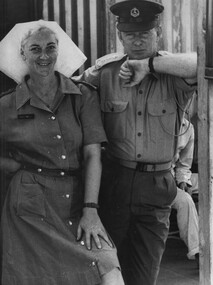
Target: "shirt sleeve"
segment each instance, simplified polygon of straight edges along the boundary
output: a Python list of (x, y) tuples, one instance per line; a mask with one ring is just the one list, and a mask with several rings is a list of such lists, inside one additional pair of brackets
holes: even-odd
[(81, 75), (72, 77), (73, 80), (76, 81), (84, 81), (89, 83), (97, 87), (99, 87), (99, 70), (94, 66), (91, 67), (84, 71)]
[(105, 132), (102, 123), (101, 117), (101, 113), (99, 101), (97, 91), (82, 85), (78, 85), (82, 93), (82, 96), (79, 96), (81, 100), (80, 109), (80, 118), (82, 126), (83, 132), (83, 144), (85, 145), (98, 143), (107, 142), (107, 140)]

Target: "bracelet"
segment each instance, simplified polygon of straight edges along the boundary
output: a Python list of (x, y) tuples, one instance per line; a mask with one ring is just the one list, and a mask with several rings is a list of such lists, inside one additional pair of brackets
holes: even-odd
[(150, 73), (155, 73), (155, 70), (153, 64), (154, 57), (150, 57), (148, 61), (148, 65)]
[(85, 203), (84, 202), (83, 207), (91, 208), (95, 208), (98, 209), (99, 207), (100, 206), (96, 203)]

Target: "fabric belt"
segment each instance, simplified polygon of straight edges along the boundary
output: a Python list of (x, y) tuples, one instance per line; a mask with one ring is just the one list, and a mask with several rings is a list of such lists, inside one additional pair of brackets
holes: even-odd
[(169, 162), (159, 163), (153, 164), (149, 163), (139, 162), (129, 161), (117, 158), (112, 157), (107, 155), (107, 158), (111, 161), (128, 168), (133, 169), (140, 172), (148, 172), (163, 171), (170, 170), (172, 165), (171, 161)]
[(22, 164), (21, 169), (23, 169), (30, 172), (36, 173), (47, 176), (59, 177), (70, 176), (79, 176), (81, 173), (81, 169), (68, 170), (58, 169), (49, 169), (41, 167), (38, 167), (30, 165), (23, 165)]

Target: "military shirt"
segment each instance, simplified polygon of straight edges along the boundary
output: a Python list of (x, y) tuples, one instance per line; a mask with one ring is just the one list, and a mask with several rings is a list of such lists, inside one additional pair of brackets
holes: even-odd
[(149, 74), (137, 85), (133, 87), (124, 87), (122, 81), (119, 77), (120, 67), (127, 57), (123, 57), (122, 59), (100, 66), (93, 66), (87, 70), (79, 77), (97, 86), (100, 96), (101, 107), (103, 118), (104, 126), (109, 143), (107, 149), (109, 154), (120, 159), (153, 163), (161, 163), (171, 161), (174, 155), (176, 139), (183, 116), (185, 107), (192, 96), (196, 87), (188, 84), (181, 78), (165, 74)]
[(14, 91), (4, 96), (0, 100), (0, 136), (1, 150), (4, 149), (5, 153), (9, 153), (16, 160), (22, 163), (50, 169), (78, 169), (81, 165), (82, 159), (82, 147), (87, 144), (100, 143), (107, 140), (102, 124), (99, 103), (96, 91), (84, 85), (79, 85), (79, 88), (69, 79), (57, 73), (60, 83), (53, 105), (49, 107), (40, 99), (30, 92), (25, 81), (16, 87)]

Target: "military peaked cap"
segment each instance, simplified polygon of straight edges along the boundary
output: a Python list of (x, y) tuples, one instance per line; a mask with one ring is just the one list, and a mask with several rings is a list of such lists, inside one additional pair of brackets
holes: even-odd
[(118, 22), (117, 26), (118, 30), (123, 31), (144, 31), (149, 30), (153, 28), (158, 25), (159, 18), (159, 14), (163, 12), (164, 6), (156, 1), (144, 0), (127, 0), (125, 1), (121, 1), (111, 6), (110, 9), (113, 14), (117, 16), (117, 20)]

